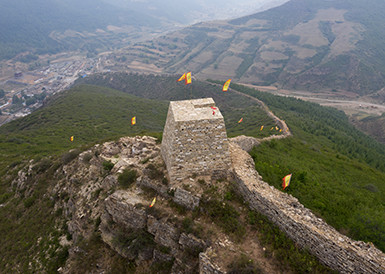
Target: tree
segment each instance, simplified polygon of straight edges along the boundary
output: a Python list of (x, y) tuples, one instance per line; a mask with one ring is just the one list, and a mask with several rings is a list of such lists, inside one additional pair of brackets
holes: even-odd
[(13, 104), (17, 105), (15, 104), (21, 104), (22, 102), (22, 100), (16, 95), (14, 95), (12, 99), (12, 104)]

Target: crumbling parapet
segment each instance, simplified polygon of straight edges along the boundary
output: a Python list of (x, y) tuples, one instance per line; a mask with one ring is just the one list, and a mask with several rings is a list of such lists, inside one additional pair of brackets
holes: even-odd
[(244, 151), (235, 143), (230, 143), (230, 148), (233, 165), (233, 178), (238, 191), (251, 208), (256, 210), (267, 217), (271, 221), (277, 225), (283, 231), (295, 242), (300, 246), (305, 248), (327, 266), (342, 273), (385, 273), (385, 255), (372, 244), (359, 241), (355, 241), (340, 233), (321, 219), (315, 216), (310, 210), (306, 208), (294, 197), (278, 190), (264, 182), (255, 169), (253, 160), (248, 153)]
[(229, 154), (229, 149), (227, 136), (223, 117), (212, 98), (178, 101), (174, 101), (170, 102), (166, 123), (164, 130), (161, 149), (161, 153), (166, 165), (171, 182), (180, 181), (195, 174), (213, 176), (217, 179), (219, 177), (227, 177), (227, 172), (231, 165)]

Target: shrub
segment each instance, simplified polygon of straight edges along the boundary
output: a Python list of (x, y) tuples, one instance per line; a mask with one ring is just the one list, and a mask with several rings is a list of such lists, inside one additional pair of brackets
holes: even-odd
[(43, 159), (37, 163), (37, 164), (33, 166), (33, 170), (37, 173), (41, 173), (45, 171), (49, 168), (51, 167), (52, 163), (52, 161), (50, 159), (46, 158), (44, 159)]
[(125, 189), (132, 185), (136, 180), (138, 176), (137, 173), (137, 171), (133, 169), (125, 169), (118, 177), (118, 181), (121, 187)]
[(149, 247), (154, 247), (155, 245), (154, 238), (155, 237), (148, 232), (143, 230), (133, 230), (135, 231), (131, 231), (128, 233), (124, 233), (122, 232), (118, 234), (118, 235), (114, 237), (113, 242), (114, 244), (123, 248), (125, 248), (129, 247), (130, 251), (134, 253), (134, 254), (138, 254), (139, 251)]
[(146, 166), (147, 173), (150, 179), (163, 179), (164, 177), (164, 176), (163, 172), (157, 169), (153, 164), (150, 164)]
[(252, 260), (246, 255), (242, 253), (241, 255), (233, 260), (228, 267), (229, 267), (229, 271), (228, 273), (236, 274), (237, 273), (264, 273), (260, 267), (256, 266)]
[(89, 163), (93, 156), (92, 157), (92, 153), (86, 153), (83, 157), (83, 162), (85, 163)]
[(29, 197), (25, 199), (24, 199), (23, 203), (26, 208), (27, 208), (31, 207), (34, 203), (36, 199), (36, 197), (32, 196), (33, 197)]
[(212, 218), (226, 233), (232, 233), (239, 237), (243, 236), (246, 230), (245, 228), (239, 220), (239, 214), (234, 207), (227, 203), (223, 203), (218, 200), (212, 200), (208, 201), (204, 201), (203, 204), (205, 210), (208, 216)]
[(114, 164), (110, 161), (105, 161), (102, 163), (104, 170), (107, 170), (108, 172), (111, 171), (114, 166)]
[(61, 159), (63, 164), (67, 164), (71, 162), (73, 160), (79, 155), (80, 151), (76, 149), (74, 149), (67, 153), (63, 154)]
[(194, 229), (193, 228), (194, 224), (193, 220), (187, 217), (185, 217), (182, 222), (182, 226), (183, 230), (184, 231), (188, 234), (193, 233)]
[(2, 204), (8, 200), (12, 195), (11, 193), (7, 192), (8, 193), (4, 193), (0, 195), (0, 204)]

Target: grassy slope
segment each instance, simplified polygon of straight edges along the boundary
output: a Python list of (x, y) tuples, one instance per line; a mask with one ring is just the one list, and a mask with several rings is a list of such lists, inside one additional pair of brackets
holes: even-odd
[[(73, 148), (92, 143), (105, 139), (115, 138), (120, 136), (162, 131), (166, 115), (168, 103), (135, 97), (115, 90), (93, 86), (78, 86), (58, 96), (50, 101), (47, 106), (26, 117), (14, 121), (0, 128), (0, 143), (1, 153), (0, 158), (2, 163), (20, 160), (25, 157), (46, 156), (63, 152)], [(137, 125), (131, 127), (131, 120), (133, 116), (137, 116)], [(70, 142), (69, 137), (74, 135), (74, 142)]]
[[(111, 89), (92, 86), (78, 86), (58, 96), (50, 101), (47, 106), (26, 117), (14, 121), (0, 128), (0, 204), (5, 204), (0, 209), (0, 232), (3, 236), (0, 240), (0, 270), (6, 272), (30, 272), (34, 269), (37, 273), (44, 269), (50, 273), (56, 273), (57, 268), (64, 263), (68, 253), (66, 248), (62, 249), (59, 244), (59, 236), (68, 233), (60, 212), (56, 214), (54, 210), (55, 203), (46, 195), (48, 187), (53, 184), (52, 180), (53, 174), (62, 161), (54, 157), (71, 149), (90, 145), (94, 143), (124, 135), (134, 135), (161, 131), (165, 120), (168, 103), (140, 98)], [(21, 193), (21, 197), (15, 197), (13, 191), (9, 186), (12, 179), (25, 160), (33, 158), (38, 159), (43, 157), (45, 165), (48, 169), (40, 174), (36, 171), (27, 181), (27, 185), (38, 183), (31, 188), (32, 192), (27, 194)], [(137, 116), (137, 125), (131, 126), (131, 116)], [(69, 141), (70, 135), (74, 135), (74, 142)], [(7, 171), (9, 176), (3, 175)], [(36, 244), (39, 238), (41, 243)], [(32, 267), (28, 264), (33, 261)]]
[[(243, 134), (250, 136), (263, 137), (270, 135), (268, 131), (262, 132), (258, 130), (261, 125), (265, 125), (266, 128), (273, 126), (274, 122), (264, 113), (256, 103), (236, 95), (230, 92), (222, 92), (222, 86), (205, 82), (195, 81), (189, 86), (176, 82), (179, 76), (171, 77), (148, 75), (143, 75), (120, 73), (92, 75), (90, 77), (79, 79), (77, 84), (84, 83), (93, 83), (97, 85), (113, 88), (133, 95), (151, 99), (170, 100), (183, 100), (197, 98), (212, 97), (219, 108), (224, 117), (228, 135), (231, 137)], [(237, 123), (242, 116), (244, 118), (241, 124)]]
[(302, 203), (343, 233), (360, 240), (373, 242), (381, 250), (385, 251), (385, 198), (383, 194), (385, 190), (384, 180), (385, 176), (385, 147), (357, 130), (350, 125), (347, 118), (342, 112), (329, 108), (291, 98), (278, 97), (244, 88), (238, 87), (242, 91), (253, 95), (266, 102), (271, 109), (280, 117), (285, 120), (294, 134), (292, 138), (264, 143), (253, 150), (251, 154), (255, 161), (256, 168), (264, 180), (277, 188), (281, 189), (282, 178), (289, 173), (293, 174), (291, 185), (287, 192), (298, 198)]

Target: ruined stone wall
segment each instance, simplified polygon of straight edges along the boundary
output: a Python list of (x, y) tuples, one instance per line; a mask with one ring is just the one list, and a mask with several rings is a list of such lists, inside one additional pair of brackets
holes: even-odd
[(189, 176), (194, 174), (205, 175), (213, 175), (223, 177), (227, 177), (227, 171), (231, 164), (229, 156), (228, 141), (223, 117), (219, 110), (211, 98), (170, 102), (166, 123), (164, 130), (161, 150), (162, 156), (166, 164), (169, 175), (171, 181), (180, 181)]
[(316, 217), (310, 210), (306, 208), (295, 198), (274, 188), (263, 181), (256, 171), (254, 165), (252, 158), (235, 143), (230, 143), (230, 152), (233, 164), (233, 174), (239, 192), (252, 208), (266, 216), (299, 245), (306, 248), (326, 265), (343, 273), (385, 273), (385, 255), (372, 244), (359, 241), (355, 241), (343, 235), (327, 224), (321, 219)]

